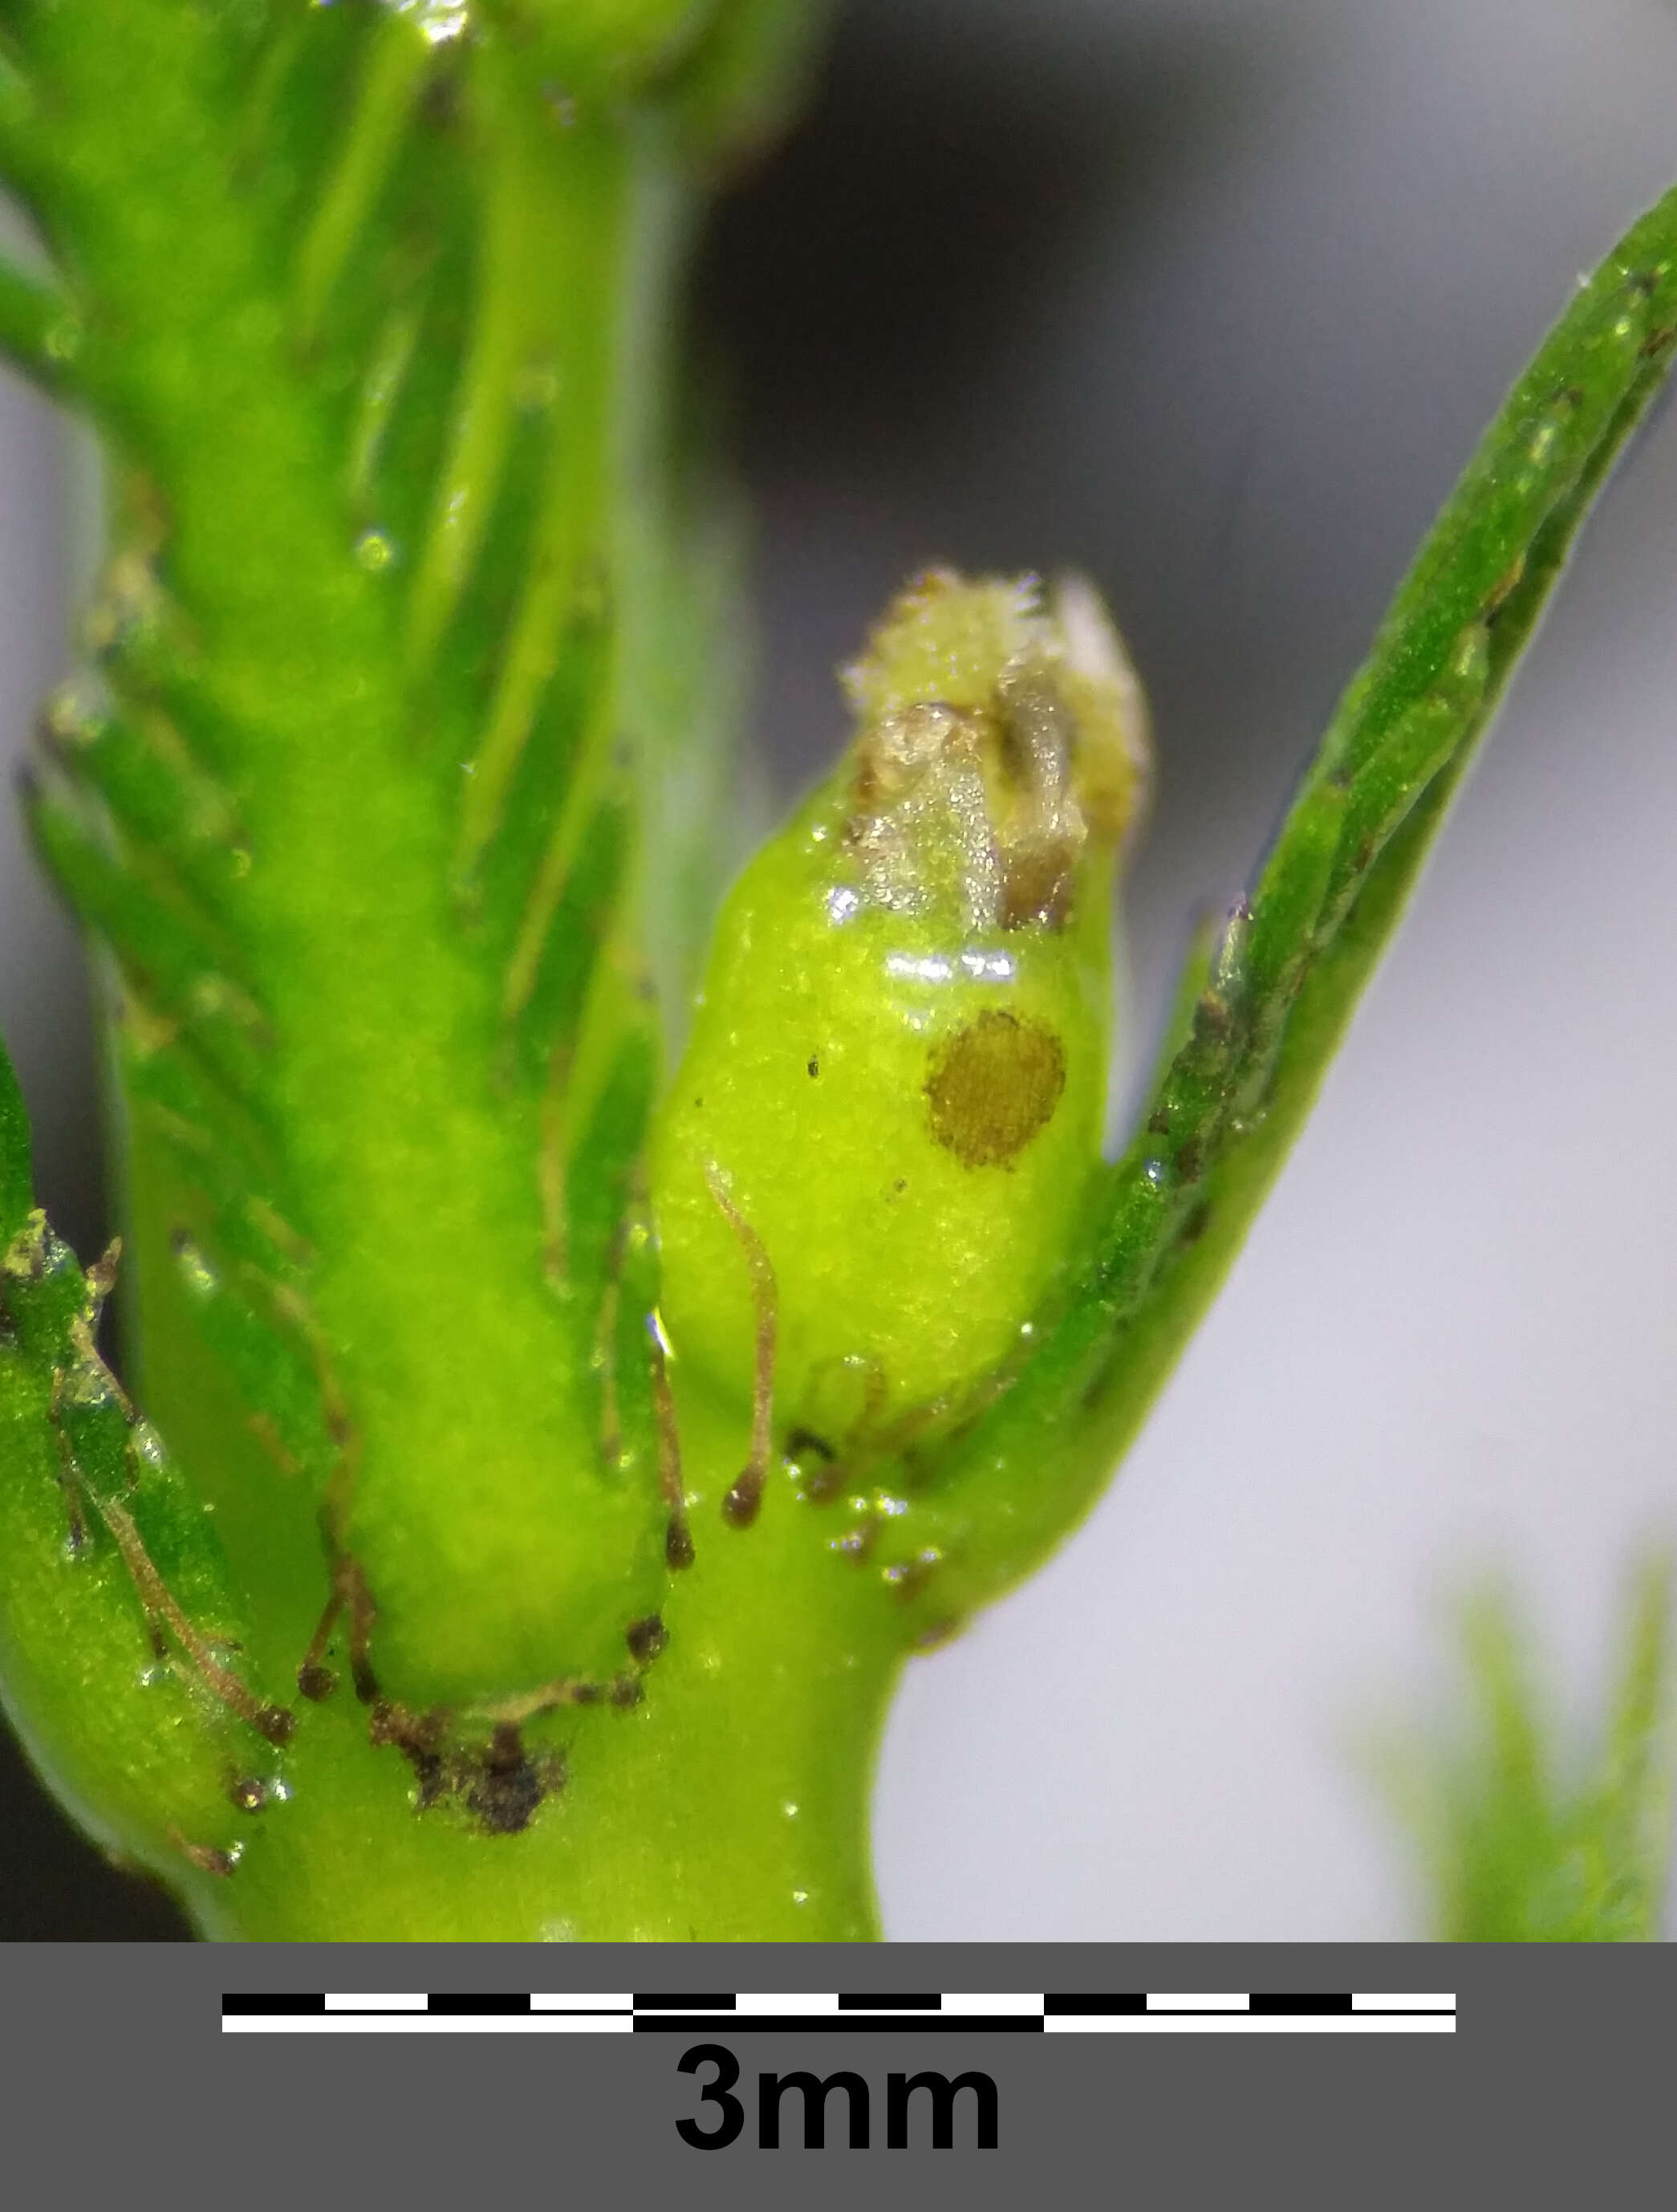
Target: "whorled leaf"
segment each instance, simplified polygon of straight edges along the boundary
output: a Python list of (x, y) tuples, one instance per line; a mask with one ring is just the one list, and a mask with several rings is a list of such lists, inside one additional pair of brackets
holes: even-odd
[(1366, 661), (1345, 695), (1249, 898), (1234, 911), (1194, 988), (1188, 1031), (1160, 1073), (1135, 1135), (1093, 1206), (1090, 1238), (1004, 1390), (950, 1451), (903, 1486), (908, 1508), (880, 1531), (876, 1565), (911, 1592), (910, 1607), (924, 1629), (957, 1622), (1030, 1570), (1091, 1506), (1226, 1270), (1304, 1119), (1358, 997), (1399, 920), (1434, 836), (1616, 456), (1663, 384), (1677, 349), (1677, 191), (1638, 221), (1579, 289), (1490, 428), (1401, 586)]
[[(35, 213), (54, 273), (0, 276), (0, 341), (42, 383), (91, 413), (108, 441), (117, 547), (87, 631), (94, 671), (54, 701), (32, 817), (51, 867), (112, 959), (139, 1370), (194, 1476), (224, 1505), (241, 1573), (273, 1600), (272, 1661), (301, 1628), (295, 1567), (311, 1547), (365, 1558), (388, 1669), (417, 1692), (482, 1691), (616, 1665), (624, 1623), (654, 1610), (661, 1586), (656, 1436), (641, 1376), (603, 1374), (636, 1154), (726, 843), (735, 531), (685, 429), (668, 325), (702, 171), (762, 125), (794, 76), (814, 10), (748, 0), (447, 21), (434, 10), (143, 0), (83, 16), (16, 0), (0, 82), (0, 164)], [(576, 64), (555, 76), (543, 40)]]

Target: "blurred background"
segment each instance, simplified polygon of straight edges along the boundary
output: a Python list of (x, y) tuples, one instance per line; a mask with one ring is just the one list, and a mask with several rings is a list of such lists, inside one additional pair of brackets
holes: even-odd
[[(1426, 1932), (1400, 1832), (1365, 1778), (1370, 1736), (1447, 1684), (1452, 1600), (1488, 1568), (1510, 1577), (1534, 1623), (1565, 1712), (1599, 1712), (1623, 1571), (1639, 1546), (1677, 1533), (1677, 420), (1665, 411), (1610, 493), (1299, 1146), (1231, 1279), (1103, 1504), (1054, 1564), (946, 1652), (912, 1666), (883, 1747), (875, 1832), (886, 1929), (893, 1939), (1380, 1940)], [(823, 82), (799, 129), (721, 209), (700, 276), (700, 311), (730, 386), (740, 463), (756, 505), (761, 738), (788, 798), (844, 734), (833, 671), (904, 575), (934, 556), (973, 568), (1082, 567), (1107, 592), (1152, 695), (1159, 752), (1157, 805), (1127, 887), (1127, 1038), (1145, 1060), (1194, 915), (1236, 896), (1412, 550), (1507, 385), (1583, 271), (1677, 171), (1677, 9), (1640, 0), (847, 0)], [(75, 938), (35, 876), (9, 810), (0, 822), (0, 1016), (34, 1115), (42, 1198), (84, 1253), (105, 1233), (87, 997)], [(0, 383), (0, 750), (21, 758), (39, 697), (63, 670), (68, 621), (65, 445), (40, 402)], [(105, 1870), (0, 1753), (0, 1937), (167, 1936), (179, 1931), (167, 1905)]]

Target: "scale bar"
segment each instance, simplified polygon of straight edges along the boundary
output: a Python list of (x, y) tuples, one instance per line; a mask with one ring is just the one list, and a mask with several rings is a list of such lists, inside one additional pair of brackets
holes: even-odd
[(222, 2026), (225, 2033), (535, 2033), (708, 2034), (732, 2033), (1455, 2033), (1457, 2001), (1453, 1994), (1294, 1991), (1249, 1992), (651, 1992), (598, 1994), (501, 1990), (371, 1993), (240, 1991), (223, 1994)]

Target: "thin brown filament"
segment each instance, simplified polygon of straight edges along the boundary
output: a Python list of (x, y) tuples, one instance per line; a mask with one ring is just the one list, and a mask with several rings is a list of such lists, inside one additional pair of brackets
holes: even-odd
[(152, 1563), (131, 1516), (116, 1501), (94, 1498), (95, 1507), (118, 1546), (148, 1616), (164, 1621), (213, 1695), (272, 1743), (283, 1744), (295, 1733), (295, 1717), (285, 1708), (264, 1704), (218, 1660), (172, 1595)]
[(671, 1571), (684, 1570), (693, 1563), (694, 1549), (686, 1516), (678, 1429), (668, 1376), (666, 1357), (656, 1314), (647, 1316), (653, 1395), (658, 1433), (658, 1462), (660, 1493), (667, 1510), (665, 1563)]
[(723, 1516), (735, 1528), (749, 1527), (757, 1516), (766, 1481), (772, 1444), (773, 1390), (777, 1344), (777, 1285), (772, 1263), (760, 1238), (735, 1205), (715, 1162), (706, 1162), (705, 1175), (713, 1198), (741, 1244), (750, 1276), (756, 1323), (751, 1430), (748, 1463), (723, 1499)]

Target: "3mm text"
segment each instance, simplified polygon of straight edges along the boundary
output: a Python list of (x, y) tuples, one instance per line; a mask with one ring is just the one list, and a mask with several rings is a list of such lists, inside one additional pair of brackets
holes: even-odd
[[(951, 2077), (930, 2069), (887, 2074), (884, 2097), (884, 2145), (889, 2150), (909, 2148), (911, 2127), (935, 2149), (955, 2147), (958, 2108), (963, 2143), (982, 2150), (997, 2148), (999, 2109), (996, 2083), (988, 2074), (972, 2069)], [(829, 2100), (838, 2092), (842, 2099), (835, 2140), (855, 2150), (869, 2148), (874, 2101), (866, 2079), (854, 2070), (839, 2069), (823, 2078), (805, 2070), (758, 2074), (756, 2147), (769, 2150), (781, 2148), (782, 2103), (793, 2091), (800, 2097), (803, 2147), (825, 2148)], [(744, 2100), (732, 2093), (739, 2079), (739, 2063), (726, 2047), (708, 2042), (689, 2049), (677, 2062), (677, 2071), (694, 2075), (708, 2064), (714, 2075), (700, 2085), (701, 2104), (710, 2111), (676, 2121), (677, 2130), (688, 2145), (705, 2150), (720, 2150), (739, 2141), (747, 2124)]]

